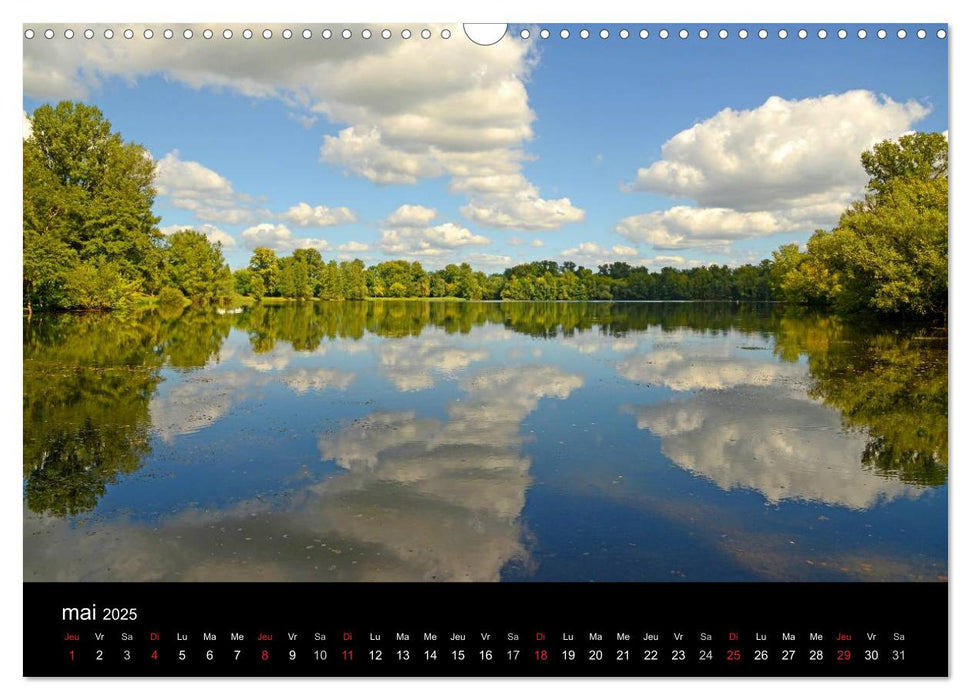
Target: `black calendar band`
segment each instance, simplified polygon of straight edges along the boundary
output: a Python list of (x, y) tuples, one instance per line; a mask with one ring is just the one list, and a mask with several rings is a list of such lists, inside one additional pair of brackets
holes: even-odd
[(661, 677), (684, 676), (947, 676), (947, 583), (757, 583), (589, 583), (465, 584), (365, 583), (345, 584), (209, 583), (73, 584), (25, 583), (24, 675), (29, 676), (604, 676)]

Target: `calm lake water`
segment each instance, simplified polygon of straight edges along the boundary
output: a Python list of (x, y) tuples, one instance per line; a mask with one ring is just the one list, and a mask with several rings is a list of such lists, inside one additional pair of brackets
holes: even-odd
[(879, 326), (765, 305), (620, 303), (472, 303), (387, 301), (261, 306), (234, 315), (203, 311), (37, 316), (24, 324), (24, 575), (26, 580), (278, 580), (347, 581), (424, 580), (714, 581), (743, 580), (941, 580), (947, 576), (947, 338), (944, 329)]

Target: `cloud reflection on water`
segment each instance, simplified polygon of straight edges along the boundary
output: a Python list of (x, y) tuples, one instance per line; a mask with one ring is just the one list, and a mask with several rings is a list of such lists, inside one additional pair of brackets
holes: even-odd
[(661, 438), (661, 451), (676, 465), (711, 481), (726, 491), (738, 488), (758, 490), (771, 504), (786, 500), (811, 501), (857, 509), (868, 509), (881, 502), (918, 494), (922, 489), (863, 470), (860, 459), (867, 439), (861, 433), (842, 430), (839, 412), (807, 398), (800, 398), (782, 387), (774, 386), (749, 386), (728, 391), (703, 391), (691, 396), (648, 406), (630, 406), (626, 409), (636, 417), (637, 426)]
[[(462, 381), (464, 396), (448, 405), (446, 420), (420, 417), (415, 411), (374, 413), (333, 433), (319, 437), (322, 459), (335, 462), (343, 471), (320, 481), (313, 481), (276, 499), (252, 498), (221, 509), (187, 509), (150, 523), (123, 518), (73, 527), (68, 521), (25, 514), (25, 580), (440, 580), (495, 581), (508, 561), (527, 559), (521, 517), (529, 481), (530, 459), (521, 453), (521, 422), (544, 398), (565, 399), (583, 384), (583, 377), (548, 366), (487, 369)], [(37, 531), (43, 533), (44, 547), (28, 546)]]

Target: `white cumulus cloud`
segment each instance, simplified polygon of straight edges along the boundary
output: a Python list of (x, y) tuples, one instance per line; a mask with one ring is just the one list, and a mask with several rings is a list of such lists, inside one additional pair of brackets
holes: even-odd
[(176, 232), (184, 230), (193, 230), (204, 234), (210, 242), (221, 244), (223, 248), (228, 248), (233, 247), (237, 244), (235, 238), (225, 231), (211, 224), (194, 224), (192, 225), (173, 225), (162, 227), (159, 230), (163, 235), (168, 236)]
[(614, 245), (609, 248), (599, 244), (591, 242), (581, 242), (577, 246), (563, 250), (560, 255), (567, 256), (597, 256), (605, 258), (613, 255), (615, 260), (617, 256), (625, 257), (636, 256), (637, 250), (629, 246), (619, 245)]
[(328, 227), (358, 221), (355, 213), (347, 207), (340, 207), (330, 208), (324, 205), (312, 206), (304, 202), (300, 203), (289, 208), (281, 217), (286, 222), (297, 227)]
[(330, 246), (326, 240), (315, 238), (295, 238), (290, 230), (285, 224), (261, 223), (244, 230), (241, 235), (243, 241), (247, 247), (252, 248), (261, 246), (271, 248), (277, 251), (290, 251), (300, 248), (311, 248), (323, 251), (329, 250)]
[(435, 209), (419, 205), (415, 205), (403, 204), (385, 219), (385, 223), (389, 226), (417, 226), (426, 225), (436, 218), (437, 214)]
[(228, 179), (215, 171), (195, 161), (181, 160), (179, 151), (173, 150), (156, 163), (155, 183), (159, 195), (168, 197), (173, 207), (191, 211), (201, 220), (236, 224), (249, 222), (253, 216), (246, 196), (236, 192)]
[(356, 241), (348, 241), (338, 245), (337, 248), (338, 251), (350, 253), (363, 252), (370, 250), (370, 246), (368, 244)]
[(476, 234), (466, 228), (451, 222), (434, 225), (430, 224), (437, 215), (435, 210), (419, 205), (402, 205), (385, 220), (381, 233), (380, 246), (385, 255), (404, 257), (441, 258), (452, 255), (456, 249), (472, 246), (488, 245), (491, 241), (488, 237)]
[[(549, 230), (583, 219), (583, 212), (567, 198), (544, 200), (537, 187), (522, 174), (535, 118), (526, 86), (538, 57), (532, 41), (504, 41), (486, 48), (469, 41), (296, 42), (276, 40), (287, 26), (267, 24), (275, 40), (240, 43), (244, 25), (227, 25), (234, 33), (233, 41), (190, 41), (161, 52), (153, 42), (100, 39), (107, 26), (92, 25), (97, 39), (62, 43), (56, 51), (37, 41), (24, 44), (24, 94), (41, 99), (84, 99), (114, 77), (130, 82), (155, 75), (196, 88), (229, 90), (249, 97), (283, 101), (293, 119), (315, 128), (314, 117), (324, 117), (331, 126), (320, 148), (320, 160), (379, 184), (406, 184), (433, 177), (448, 177), (454, 190), (468, 194), (469, 202), (465, 215), (480, 224), (504, 229)], [(168, 25), (178, 36), (187, 28), (200, 35), (206, 26)], [(119, 37), (129, 25), (111, 27)], [(462, 36), (461, 26), (451, 26), (453, 36)], [(397, 37), (402, 28), (391, 27)], [(443, 27), (430, 27), (436, 35)]]
[(569, 198), (550, 200), (539, 197), (538, 189), (519, 173), (497, 176), (461, 178), (454, 182), (451, 189), (472, 193), (471, 201), (460, 208), (462, 214), (473, 221), (492, 228), (522, 230), (546, 230), (557, 229), (567, 224), (583, 222), (585, 218), (585, 212), (572, 204)]
[(475, 234), (469, 230), (450, 222), (434, 226), (416, 227), (403, 227), (382, 230), (380, 246), (386, 255), (437, 257), (451, 254), (455, 248), (476, 245), (486, 245), (491, 241), (487, 237)]
[(476, 270), (483, 269), (496, 271), (505, 269), (513, 265), (514, 261), (511, 256), (498, 254), (484, 253), (471, 253), (464, 257)]
[(860, 153), (882, 139), (898, 136), (929, 113), (929, 108), (914, 101), (900, 103), (864, 90), (797, 100), (772, 97), (754, 110), (723, 110), (713, 117), (675, 135), (662, 146), (662, 159), (645, 168), (640, 168), (631, 188), (691, 198), (704, 207), (725, 207), (743, 211), (773, 210), (805, 205), (807, 198), (818, 198), (821, 194), (857, 191), (866, 180), (859, 161)]
[(675, 264), (682, 264), (686, 261), (681, 256), (665, 256), (647, 257), (641, 256), (635, 247), (620, 244), (606, 245), (593, 242), (581, 242), (575, 246), (562, 250), (560, 254), (562, 260), (568, 260), (582, 266), (594, 268), (602, 264), (622, 261), (637, 266), (655, 267), (660, 265)]
[(516, 236), (512, 236), (507, 239), (507, 244), (514, 247), (524, 246), (537, 247), (542, 247), (544, 244), (542, 240), (538, 239), (534, 239), (527, 241), (524, 239)]
[(915, 101), (900, 102), (862, 89), (790, 101), (774, 95), (752, 110), (725, 109), (710, 118), (676, 134), (662, 146), (662, 159), (638, 170), (636, 178), (625, 188), (630, 191), (648, 191), (695, 201), (695, 206), (677, 206), (667, 210), (622, 219), (616, 230), (630, 240), (666, 249), (725, 246), (736, 240), (833, 225), (848, 203), (861, 195), (867, 178), (859, 163), (860, 153), (882, 140), (901, 135), (929, 113), (930, 108)]
[[(686, 206), (677, 206), (666, 210), (647, 213), (624, 218), (617, 224), (617, 232), (631, 241), (650, 245), (657, 249), (677, 249), (703, 247), (716, 248), (730, 245), (733, 241), (795, 230), (801, 225), (772, 212), (741, 212), (725, 208), (705, 208)], [(835, 215), (842, 211), (844, 205), (840, 205)]]

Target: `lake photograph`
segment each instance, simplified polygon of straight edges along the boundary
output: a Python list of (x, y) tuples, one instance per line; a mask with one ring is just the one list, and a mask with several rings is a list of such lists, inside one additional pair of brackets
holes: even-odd
[(512, 25), (500, 42), (479, 46), (458, 25), (394, 26), (385, 35), (358, 25), (186, 25), (115, 25), (92, 25), (91, 36), (54, 24), (50, 38), (25, 31), (23, 91), (23, 565), (25, 582), (946, 582), (948, 578), (948, 110), (946, 42), (934, 38), (811, 40), (792, 51), (792, 37), (676, 40), (647, 30), (568, 41), (528, 25)]

